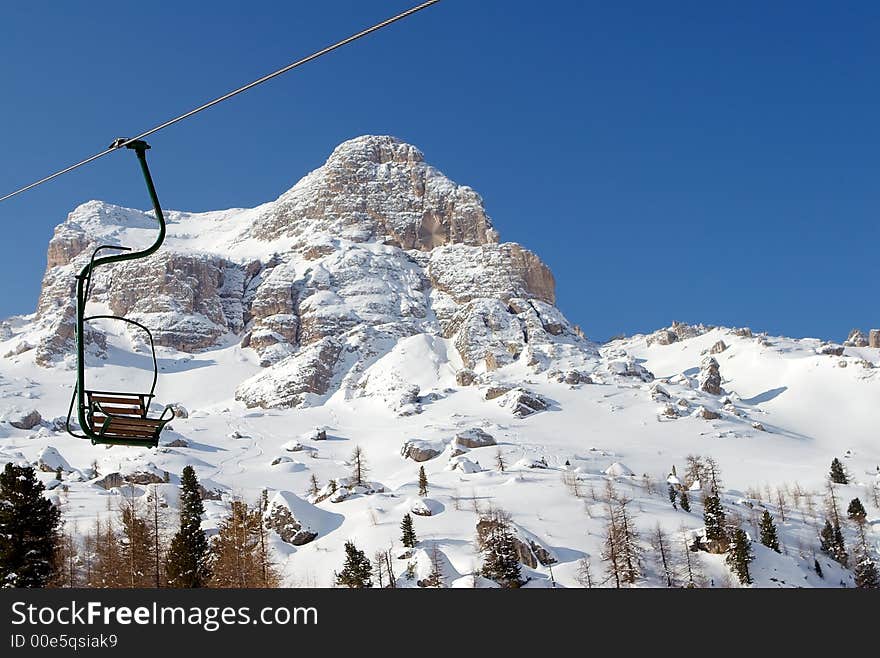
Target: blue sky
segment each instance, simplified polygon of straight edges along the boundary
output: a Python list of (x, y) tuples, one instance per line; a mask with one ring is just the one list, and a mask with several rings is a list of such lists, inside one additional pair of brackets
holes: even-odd
[[(593, 338), (651, 330), (677, 320), (752, 327), (786, 335), (842, 339), (851, 327), (880, 327), (877, 249), (880, 236), (880, 2), (552, 2), (444, 0), (437, 7), (151, 138), (151, 157), (161, 198), (167, 208), (198, 210), (251, 206), (274, 198), (322, 162), (337, 143), (363, 133), (394, 134), (421, 147), (429, 161), (452, 178), (479, 191), (504, 240), (518, 241), (540, 254), (557, 275), (559, 307)], [(410, 5), (406, 0), (260, 1), (46, 2), (5, 4), (0, 30), (3, 94), (0, 104), (0, 186), (2, 193), (103, 148), (116, 136), (135, 133)], [(93, 197), (133, 207), (148, 207), (134, 160), (118, 154), (0, 205), (6, 237), (0, 244), (0, 274), (5, 282), (0, 317), (34, 310), (51, 230), (74, 206)]]

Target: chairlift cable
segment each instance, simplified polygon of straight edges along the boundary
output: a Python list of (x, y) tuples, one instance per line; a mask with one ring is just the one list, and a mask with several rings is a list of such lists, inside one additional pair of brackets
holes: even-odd
[(191, 117), (207, 109), (245, 92), (268, 81), (325, 55), (410, 16), (439, 2), (441, 0), (429, 0), (396, 15), (311, 54), (203, 104), (185, 113), (164, 122), (131, 138), (118, 140), (105, 150), (0, 197), (0, 202), (4, 201), (95, 161), (134, 142), (139, 141), (161, 130)]

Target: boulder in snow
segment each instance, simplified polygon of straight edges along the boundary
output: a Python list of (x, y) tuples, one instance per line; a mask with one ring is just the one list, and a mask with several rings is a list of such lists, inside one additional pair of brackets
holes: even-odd
[(550, 407), (549, 402), (541, 396), (525, 389), (521, 388), (516, 388), (503, 395), (500, 401), (501, 406), (511, 411), (513, 415), (519, 418), (524, 418), (535, 413), (546, 410)]
[(721, 418), (721, 415), (717, 412), (710, 410), (705, 407), (701, 405), (693, 412), (692, 416), (701, 418), (705, 420), (715, 420)]
[(474, 462), (467, 458), (462, 456), (458, 456), (450, 460), (446, 467), (446, 470), (459, 470), (465, 473), (476, 473), (482, 470), (478, 462)]
[(444, 451), (444, 445), (440, 442), (413, 439), (405, 442), (401, 450), (401, 455), (404, 459), (408, 458), (418, 462), (422, 462), (427, 461), (439, 455)]
[(15, 409), (4, 414), (4, 419), (14, 428), (25, 430), (31, 430), (42, 422), (42, 415), (35, 409), (31, 409), (25, 410)]
[(49, 446), (45, 446), (40, 452), (37, 458), (36, 463), (37, 468), (44, 472), (56, 472), (59, 468), (65, 473), (69, 473), (74, 470), (70, 465), (61, 455), (56, 448)]
[(623, 464), (619, 462), (614, 462), (602, 472), (606, 475), (612, 477), (630, 477), (634, 475), (633, 471)]
[(475, 427), (456, 433), (454, 438), (454, 442), (466, 448), (477, 448), (496, 445), (496, 441), (494, 437), (480, 428)]

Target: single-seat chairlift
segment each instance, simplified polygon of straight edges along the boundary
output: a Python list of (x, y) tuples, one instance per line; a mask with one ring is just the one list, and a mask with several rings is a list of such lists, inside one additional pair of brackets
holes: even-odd
[[(173, 409), (167, 405), (158, 417), (149, 417), (149, 408), (153, 399), (158, 377), (157, 359), (152, 334), (144, 325), (128, 318), (109, 315), (86, 316), (85, 312), (94, 272), (97, 267), (111, 263), (145, 258), (156, 252), (164, 241), (166, 230), (164, 217), (146, 160), (146, 150), (150, 148), (146, 141), (118, 139), (110, 146), (117, 148), (125, 147), (134, 151), (139, 161), (155, 213), (159, 231), (155, 241), (148, 247), (137, 252), (127, 247), (100, 244), (94, 251), (88, 264), (84, 266), (76, 277), (76, 318), (75, 331), (77, 379), (67, 419), (67, 432), (78, 438), (90, 439), (92, 444), (125, 445), (148, 447), (157, 447), (162, 429), (174, 416)], [(114, 320), (128, 323), (146, 334), (150, 344), (153, 368), (152, 384), (148, 392), (120, 392), (87, 389), (85, 374), (85, 324), (93, 320)], [(70, 424), (75, 406), (80, 434)], [(98, 256), (101, 251), (128, 252), (102, 256)]]

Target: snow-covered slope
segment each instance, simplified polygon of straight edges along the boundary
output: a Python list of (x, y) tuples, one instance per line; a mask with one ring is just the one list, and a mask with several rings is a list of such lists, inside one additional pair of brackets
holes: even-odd
[[(95, 278), (94, 306), (141, 320), (157, 331), (161, 372), (158, 400), (185, 406), (189, 415), (174, 420), (158, 450), (94, 447), (60, 430), (71, 392), (72, 276), (95, 243), (148, 244), (154, 224), (149, 214), (92, 201), (80, 207), (55, 231), (37, 312), (0, 323), (0, 461), (23, 460), (44, 465), (44, 476), (66, 518), (82, 530), (117, 501), (125, 480), (140, 494), (157, 485), (174, 509), (174, 487), (146, 483), (176, 478), (188, 463), (218, 499), (207, 501), (207, 526), (215, 526), (230, 495), (254, 501), (268, 488), (273, 505), (286, 505), (305, 531), (295, 542), (272, 539), (287, 584), (329, 586), (342, 561), (342, 545), (350, 538), (370, 553), (398, 542), (401, 516), (412, 509), (421, 544), (413, 558), (422, 577), (436, 546), (448, 586), (489, 584), (471, 575), (481, 562), (473, 543), (479, 508), (499, 507), (510, 513), (531, 585), (575, 586), (582, 584), (584, 559), (591, 560), (594, 581), (606, 578), (601, 557), (608, 482), (628, 498), (645, 547), (642, 585), (664, 583), (649, 549), (649, 535), (658, 522), (679, 547), (703, 526), (699, 492), (693, 491), (690, 514), (669, 504), (666, 479), (674, 465), (683, 481), (688, 454), (713, 457), (720, 466), (724, 504), (756, 540), (756, 519), (765, 506), (777, 518), (784, 554), (754, 546), (753, 576), (759, 586), (836, 586), (853, 583), (851, 574), (818, 553), (817, 524), (824, 522), (822, 494), (830, 460), (841, 457), (853, 483), (837, 489), (844, 504), (857, 495), (867, 505), (870, 550), (878, 551), (880, 516), (872, 493), (880, 484), (880, 349), (756, 335), (746, 330), (680, 326), (596, 346), (554, 308), (554, 278), (538, 257), (516, 244), (502, 244), (475, 191), (456, 184), (425, 163), (419, 150), (392, 138), (367, 136), (344, 143), (327, 161), (277, 200), (254, 209), (193, 214), (170, 211), (167, 247), (150, 260), (116, 267)], [(150, 379), (143, 340), (106, 322), (92, 327), (89, 380), (104, 388), (141, 390)], [(369, 487), (344, 487), (353, 448), (360, 445), (369, 463)], [(732, 582), (722, 556), (693, 553), (711, 585)], [(313, 474), (322, 487), (335, 478), (344, 491), (329, 497), (308, 495)], [(418, 497), (417, 472), (424, 465), (430, 484), (427, 498)], [(58, 464), (65, 472), (62, 486), (53, 481)], [(818, 555), (825, 578), (812, 569)]]

